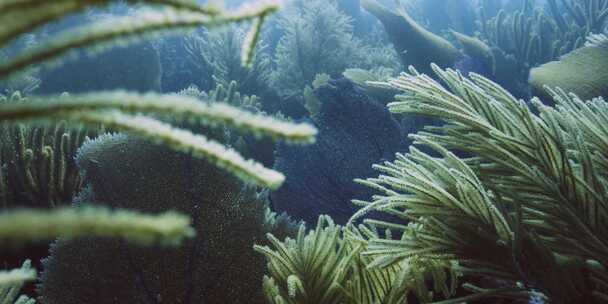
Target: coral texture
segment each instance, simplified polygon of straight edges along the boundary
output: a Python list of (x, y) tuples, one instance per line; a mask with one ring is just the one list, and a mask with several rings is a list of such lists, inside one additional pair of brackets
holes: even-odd
[(352, 198), (367, 197), (371, 193), (363, 187), (352, 183), (353, 178), (372, 174), (371, 164), (382, 159), (390, 159), (395, 152), (404, 148), (398, 123), (393, 119), (385, 108), (372, 100), (346, 79), (338, 79), (320, 87), (314, 92), (321, 104), (314, 121), (319, 130), (318, 139), (314, 145), (297, 148), (279, 144), (277, 148), (275, 168), (287, 174), (286, 184), (271, 196), (274, 207), (310, 224), (315, 223), (319, 214), (328, 214), (338, 223), (344, 223), (352, 214), (355, 208), (348, 202)]

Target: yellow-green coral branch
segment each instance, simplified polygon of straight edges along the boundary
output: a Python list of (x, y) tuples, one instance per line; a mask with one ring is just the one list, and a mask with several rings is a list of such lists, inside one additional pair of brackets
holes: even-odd
[(133, 116), (114, 111), (90, 112), (76, 113), (74, 118), (79, 121), (95, 125), (102, 124), (112, 129), (126, 131), (164, 145), (175, 150), (190, 153), (194, 156), (206, 159), (219, 167), (225, 169), (245, 181), (261, 186), (276, 189), (283, 183), (285, 177), (281, 172), (266, 168), (261, 164), (252, 160), (246, 160), (236, 151), (225, 146), (202, 135), (194, 134), (187, 130), (175, 128), (168, 124), (143, 116)]
[[(61, 34), (51, 42), (42, 44), (39, 48), (25, 53), (0, 65), (0, 79), (22, 70), (34, 64), (40, 63), (54, 59), (71, 50), (77, 48), (100, 44), (118, 39), (130, 38), (175, 29), (191, 29), (203, 26), (216, 26), (231, 23), (257, 19), (261, 16), (267, 15), (277, 10), (278, 5), (267, 5), (253, 6), (247, 9), (240, 10), (235, 13), (216, 15), (203, 14), (196, 12), (167, 8), (163, 10), (144, 10), (132, 16), (118, 17), (92, 24), (76, 31), (68, 30), (66, 34)], [(250, 44), (247, 48), (253, 48)]]
[[(5, 25), (0, 31), (0, 46), (4, 45), (11, 41), (23, 33), (30, 32), (43, 25), (59, 19), (66, 16), (83, 11), (88, 8), (106, 6), (118, 2), (115, 0), (57, 0), (53, 1), (41, 0), (30, 0), (14, 1), (0, 2), (0, 17)], [(200, 6), (195, 1), (183, 0), (132, 0), (131, 3), (147, 3), (153, 5), (161, 5), (190, 11), (213, 16), (222, 13), (218, 8), (208, 5)], [(7, 23), (9, 21), (13, 22), (13, 24)]]
[(45, 211), (29, 209), (18, 209), (0, 213), (0, 243), (7, 244), (17, 244), (41, 240), (46, 240), (61, 236), (69, 238), (80, 237), (121, 237), (130, 242), (145, 245), (159, 244), (173, 246), (178, 245), (186, 238), (193, 237), (195, 232), (190, 225), (190, 219), (186, 216), (173, 212), (168, 212), (158, 215), (148, 215), (133, 211), (121, 210), (112, 210), (102, 207), (87, 206), (76, 208), (67, 207), (55, 209), (51, 211)]
[(142, 112), (193, 120), (206, 125), (224, 124), (242, 131), (252, 133), (256, 135), (266, 135), (276, 139), (282, 139), (287, 141), (308, 143), (313, 142), (317, 131), (314, 127), (308, 124), (296, 124), (283, 121), (267, 116), (256, 114), (242, 110), (224, 103), (205, 103), (195, 98), (175, 95), (143, 94), (120, 91), (111, 91), (67, 96), (69, 97), (32, 97), (26, 102), (0, 105), (0, 121), (17, 121), (43, 119), (53, 116), (63, 116), (75, 112), (115, 109), (125, 112), (133, 113)]
[(23, 268), (14, 269), (7, 271), (0, 271), (0, 287), (11, 285), (15, 285), (25, 283), (23, 282), (31, 281), (35, 280), (37, 275), (35, 270), (28, 267), (21, 267)]

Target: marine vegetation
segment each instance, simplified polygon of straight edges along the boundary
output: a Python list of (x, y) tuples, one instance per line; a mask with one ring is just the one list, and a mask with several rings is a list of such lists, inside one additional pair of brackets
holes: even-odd
[(195, 32), (186, 37), (184, 44), (188, 54), (188, 58), (192, 65), (196, 66), (200, 74), (197, 78), (202, 82), (197, 85), (202, 86), (210, 84), (220, 84), (226, 87), (234, 80), (238, 85), (238, 90), (246, 94), (259, 94), (269, 89), (271, 66), (271, 58), (266, 49), (267, 47), (263, 42), (257, 46), (255, 55), (250, 67), (243, 66), (241, 62), (241, 47), (247, 34), (246, 28), (237, 26), (232, 26), (226, 28), (208, 31), (208, 30)]
[[(382, 84), (404, 92), (387, 106), (394, 114), (415, 113), (443, 119), (447, 124), (442, 127), (431, 127), (412, 136), (416, 143), (434, 149), (431, 155), (411, 146), (408, 154), (396, 153), (396, 159), (373, 166), (380, 173), (379, 177), (356, 180), (378, 191), (370, 201), (352, 200), (360, 209), (343, 229), (321, 218), (317, 228), (307, 236), (301, 230), (296, 240), (287, 239), (283, 242), (269, 235), (274, 247), (255, 247), (269, 258), (270, 277), (265, 279), (265, 291), (270, 303), (368, 303), (349, 298), (350, 281), (358, 275), (352, 268), (353, 260), (362, 259), (361, 269), (378, 272), (366, 284), (369, 303), (406, 303), (404, 296), (410, 291), (423, 302), (437, 301), (445, 297), (440, 303), (472, 302), (487, 298), (560, 303), (602, 303), (608, 300), (606, 247), (608, 188), (606, 181), (608, 134), (603, 127), (607, 122), (608, 106), (602, 98), (585, 101), (560, 89), (550, 90), (557, 107), (544, 106), (537, 98), (532, 100), (537, 115), (528, 106), (488, 79), (476, 74), (467, 78), (452, 70), (432, 66), (441, 83), (414, 70)], [(456, 296), (449, 280), (458, 280), (469, 294)], [(397, 279), (408, 269), (408, 279), (419, 281), (414, 286)], [(390, 215), (391, 219), (373, 219), (368, 216), (373, 211)], [(401, 287), (400, 299), (381, 297)], [(435, 292), (427, 290), (423, 281), (434, 286)], [(353, 223), (362, 217), (364, 223), (356, 227)]]
[(171, 0), (0, 0), (0, 235), (0, 253), (5, 271), (0, 271), (0, 304), (230, 303), (268, 304), (547, 303), (607, 303), (608, 299), (608, 139), (607, 67), (608, 0), (408, 0), (391, 7), (390, 0), (285, 0), (285, 10), (275, 15), (282, 3), (269, 0), (236, 5), (243, 0), (217, 1)]
[[(264, 119), (222, 104), (206, 105), (192, 99), (125, 92), (103, 92), (71, 96), (58, 101), (46, 96), (23, 105), (13, 105), (4, 111), (3, 119), (30, 119), (41, 116), (46, 117), (59, 114), (84, 123), (102, 124), (117, 130), (127, 130), (168, 145), (176, 149), (190, 151), (196, 155), (210, 159), (218, 165), (254, 182), (272, 187), (278, 187), (285, 177), (254, 162), (248, 162), (237, 153), (205, 138), (143, 116), (133, 116), (127, 113), (146, 111), (198, 120), (203, 123), (224, 123), (259, 134), (269, 133), (272, 137), (289, 139), (295, 141), (311, 141), (315, 129), (305, 125), (294, 126), (268, 118)], [(58, 57), (73, 48), (106, 42), (119, 38), (126, 38), (162, 30), (213, 25), (250, 20), (255, 21), (243, 50), (243, 63), (249, 65), (252, 60), (261, 24), (268, 14), (277, 9), (275, 5), (270, 5), (257, 8), (247, 8), (241, 12), (226, 14), (212, 8), (202, 7), (181, 1), (162, 1), (163, 10), (142, 10), (134, 15), (110, 18), (77, 30), (67, 30), (54, 40), (8, 60), (0, 65), (0, 77), (8, 77), (37, 63)], [(1, 8), (8, 21), (13, 21), (14, 28), (9, 27), (0, 34), (0, 46), (8, 43), (24, 31), (33, 30), (45, 22), (49, 22), (65, 15), (76, 12), (96, 3), (90, 3), (84, 7), (66, 7), (53, 14), (44, 11), (47, 7), (28, 8), (28, 3), (8, 2)], [(32, 20), (20, 20), (17, 11), (25, 15), (32, 14)], [(99, 111), (118, 109), (123, 112), (101, 112)], [(30, 108), (21, 115), (22, 107)]]
[[(196, 157), (203, 158), (245, 180), (272, 188), (278, 187), (284, 178), (281, 174), (252, 161), (247, 161), (236, 152), (203, 136), (158, 120), (162, 114), (208, 125), (221, 123), (259, 136), (268, 135), (273, 138), (281, 138), (296, 142), (309, 142), (314, 140), (315, 129), (307, 125), (290, 123), (244, 111), (223, 103), (208, 104), (193, 98), (148, 93), (144, 94), (120, 91), (107, 91), (57, 96), (30, 96), (26, 102), (6, 103), (0, 105), (0, 121), (4, 123), (60, 121), (67, 120), (93, 126), (102, 125), (116, 131), (125, 131)], [(134, 1), (133, 4), (144, 4), (142, 8), (132, 15), (114, 17), (74, 29), (68, 29), (33, 48), (0, 62), (0, 78), (6, 79), (60, 58), (71, 50), (81, 47), (110, 45), (118, 39), (130, 39), (174, 29), (184, 29), (250, 21), (252, 25), (242, 50), (242, 63), (250, 66), (264, 19), (278, 8), (275, 4), (263, 4), (245, 7), (238, 11), (228, 13), (213, 5), (203, 6), (187, 1), (165, 0), (159, 1)], [(14, 219), (25, 225), (20, 227), (35, 237), (98, 235), (132, 237), (140, 233), (152, 244), (164, 243), (177, 246), (185, 238), (192, 238), (194, 234), (188, 217), (170, 212), (150, 217), (119, 209), (106, 215), (104, 209), (79, 208), (44, 212), (33, 210), (4, 211), (1, 226), (9, 229), (2, 243), (14, 239), (30, 241), (30, 234), (16, 234)], [(22, 35), (40, 28), (44, 25), (90, 8), (110, 5), (115, 1), (73, 1), (51, 2), (11, 0), (0, 3), (0, 17), (4, 25), (0, 31), (0, 47), (6, 47)], [(113, 220), (134, 225), (110, 234), (112, 227), (121, 228)], [(156, 117), (142, 115), (141, 113), (152, 114)], [(166, 207), (154, 212), (166, 211)]]
[[(518, 9), (509, 11), (492, 0), (483, 0), (478, 11), (479, 19), (478, 24), (479, 32), (478, 37), (494, 49), (495, 60), (497, 64), (494, 75), (511, 91), (521, 96), (527, 95), (523, 86), (528, 77), (528, 73), (531, 68), (558, 59), (562, 56), (584, 45), (586, 37), (593, 33), (598, 34), (603, 32), (608, 24), (608, 1), (602, 0), (547, 0), (544, 9), (536, 6), (534, 1), (528, 0), (522, 1)], [(517, 76), (517, 82), (508, 82), (509, 77)]]
[(352, 19), (340, 11), (334, 1), (310, 0), (312, 1), (297, 1), (288, 8), (279, 18), (278, 27), (283, 33), (278, 43), (274, 56), (274, 63), (276, 67), (271, 74), (271, 84), (278, 90), (280, 95), (285, 96), (302, 95), (305, 86), (310, 85), (318, 74), (327, 74), (335, 77), (341, 74), (346, 68), (393, 68), (398, 65), (395, 54), (384, 48), (365, 43), (359, 38), (354, 36)]
[[(0, 203), (3, 208), (18, 207), (54, 207), (71, 202), (74, 195), (79, 192), (82, 182), (73, 159), (78, 148), (87, 137), (93, 138), (102, 129), (96, 128), (73, 127), (69, 129), (66, 121), (61, 121), (56, 123), (44, 125), (26, 124), (11, 125), (5, 122), (0, 130)], [(27, 97), (23, 97), (20, 93), (14, 92), (5, 102), (15, 103), (27, 102)]]
[(0, 271), (0, 303), (5, 304), (35, 304), (35, 299), (32, 299), (24, 295), (18, 295), (25, 282), (35, 280), (36, 276), (36, 271), (31, 268), (31, 260), (26, 260), (20, 268), (7, 271)]

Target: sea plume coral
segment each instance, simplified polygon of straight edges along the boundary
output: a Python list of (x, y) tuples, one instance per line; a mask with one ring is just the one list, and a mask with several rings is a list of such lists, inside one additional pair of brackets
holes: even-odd
[[(439, 154), (432, 156), (412, 147), (409, 154), (398, 154), (396, 161), (374, 166), (380, 173), (379, 177), (358, 181), (379, 191), (372, 201), (355, 201), (362, 208), (354, 218), (375, 210), (401, 217), (402, 221), (372, 221), (374, 226), (391, 228), (402, 232), (402, 239), (391, 242), (371, 238), (364, 254), (374, 257), (375, 265), (390, 265), (414, 256), (456, 262), (452, 268), (468, 276), (480, 276), (486, 278), (485, 286), (465, 285), (474, 294), (453, 301), (468, 301), (489, 297), (502, 297), (526, 299), (532, 296), (548, 297), (554, 303), (599, 303), (606, 300), (606, 224), (608, 197), (605, 169), (608, 164), (606, 134), (608, 107), (604, 100), (596, 99), (586, 102), (559, 89), (551, 91), (557, 104), (556, 108), (545, 107), (537, 100), (531, 101), (541, 114), (535, 115), (525, 102), (516, 99), (498, 85), (475, 73), (466, 78), (452, 70), (445, 71), (433, 65), (435, 72), (445, 85), (413, 70), (386, 84), (405, 93), (388, 105), (393, 113), (415, 113), (441, 118), (448, 123), (442, 127), (432, 127), (413, 136), (416, 142), (432, 148)], [(467, 157), (459, 158), (452, 151), (466, 152)]]

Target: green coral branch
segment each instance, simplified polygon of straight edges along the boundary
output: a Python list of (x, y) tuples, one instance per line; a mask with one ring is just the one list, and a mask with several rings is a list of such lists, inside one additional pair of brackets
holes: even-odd
[(123, 210), (111, 210), (104, 207), (85, 206), (76, 208), (65, 207), (55, 209), (51, 211), (42, 211), (30, 209), (17, 209), (0, 213), (0, 243), (17, 245), (28, 242), (51, 239), (60, 236), (69, 238), (80, 237), (121, 237), (128, 241), (142, 245), (160, 244), (170, 246), (175, 246), (181, 244), (183, 240), (194, 236), (194, 230), (190, 226), (190, 219), (186, 216), (171, 212), (167, 212), (157, 215), (148, 215), (133, 211)]
[[(363, 208), (354, 216), (363, 216), (370, 211), (380, 211), (397, 217), (397, 222), (366, 221), (401, 231), (402, 237), (396, 241), (373, 237), (369, 239), (363, 254), (373, 258), (371, 265), (390, 266), (415, 256), (458, 262), (452, 269), (471, 275), (498, 278), (510, 283), (511, 288), (470, 289), (477, 294), (466, 298), (499, 297), (517, 298), (533, 296), (532, 288), (539, 290), (550, 299), (567, 303), (583, 298), (599, 300), (606, 294), (606, 273), (608, 241), (605, 237), (608, 230), (608, 177), (602, 169), (607, 167), (608, 108), (602, 99), (584, 101), (559, 89), (549, 90), (558, 104), (555, 108), (544, 106), (537, 100), (531, 100), (539, 114), (535, 114), (526, 102), (517, 99), (495, 83), (477, 74), (472, 74), (467, 78), (452, 70), (443, 70), (433, 64), (433, 68), (441, 83), (413, 70), (383, 84), (404, 92), (387, 106), (394, 113), (422, 114), (442, 119), (448, 123), (442, 127), (431, 127), (411, 137), (418, 143), (432, 148), (439, 156), (431, 156), (413, 147), (407, 155), (398, 154), (395, 161), (373, 166), (380, 171), (380, 176), (360, 182), (379, 191), (370, 202), (354, 201)], [(456, 157), (450, 150), (465, 152), (469, 156), (465, 158)]]
[(224, 103), (217, 102), (207, 103), (191, 97), (175, 95), (161, 95), (153, 93), (144, 94), (120, 91), (111, 91), (55, 97), (30, 97), (27, 102), (0, 105), (0, 121), (15, 121), (43, 119), (49, 116), (62, 116), (80, 112), (114, 109), (129, 113), (145, 113), (188, 120), (207, 125), (223, 124), (243, 132), (248, 132), (258, 136), (267, 136), (292, 142), (309, 143), (313, 142), (316, 134), (316, 129), (308, 124), (301, 123), (297, 124), (287, 122), (268, 116), (252, 113)]
[(14, 285), (21, 284), (28, 281), (32, 281), (36, 279), (36, 271), (33, 269), (24, 267), (20, 268), (7, 271), (0, 271), (0, 286)]
[[(380, 237), (380, 233), (373, 225), (356, 227), (352, 226), (341, 227), (334, 224), (328, 216), (321, 216), (315, 229), (306, 234), (302, 225), (296, 239), (287, 238), (282, 242), (272, 235), (268, 236), (271, 246), (254, 246), (254, 249), (267, 257), (269, 274), (264, 280), (264, 291), (269, 303), (343, 303), (366, 304), (383, 303), (390, 304), (407, 303), (408, 294), (412, 293), (425, 302), (431, 302), (436, 296), (435, 291), (446, 297), (455, 293), (458, 274), (449, 270), (449, 262), (414, 257), (392, 265), (382, 267), (373, 264), (373, 259), (366, 255), (367, 239), (381, 239), (388, 242), (391, 240), (391, 230), (384, 231), (386, 238)], [(427, 285), (429, 279), (434, 279), (433, 292)]]
[[(251, 160), (246, 160), (237, 152), (201, 135), (195, 135), (189, 131), (177, 128), (148, 117), (129, 115), (141, 112), (197, 122), (212, 126), (222, 124), (259, 136), (267, 135), (275, 139), (282, 139), (292, 142), (309, 143), (314, 141), (317, 130), (308, 124), (295, 124), (242, 110), (224, 103), (215, 102), (207, 103), (191, 97), (175, 95), (141, 94), (116, 91), (57, 97), (35, 97), (26, 102), (0, 105), (0, 120), (16, 122), (31, 120), (66, 119), (72, 121), (77, 121), (91, 125), (104, 125), (118, 131), (129, 131), (156, 142), (163, 143), (176, 150), (192, 153), (195, 156), (208, 159), (217, 165), (228, 170), (244, 180), (273, 189), (278, 188), (286, 178), (280, 173)], [(110, 109), (121, 111), (119, 112), (106, 112)]]
[(19, 292), (26, 281), (32, 281), (36, 279), (36, 271), (32, 269), (30, 260), (26, 260), (19, 269), (15, 269), (10, 271), (4, 271), (0, 272), (2, 277), (0, 285), (0, 304), (35, 304), (35, 300), (31, 299), (24, 295), (19, 296)]
[(143, 116), (132, 116), (123, 114), (119, 112), (107, 112), (74, 114), (74, 120), (94, 124), (102, 124), (112, 129), (124, 131), (137, 135), (157, 143), (165, 145), (175, 150), (191, 154), (196, 157), (207, 159), (217, 166), (227, 170), (243, 180), (258, 185), (272, 189), (276, 189), (285, 181), (285, 177), (281, 172), (266, 168), (261, 164), (252, 160), (246, 160), (236, 151), (226, 147), (222, 144), (199, 134), (194, 134), (187, 130), (176, 128), (168, 124)]
[[(80, 12), (92, 7), (102, 7), (118, 2), (115, 0), (67, 0), (55, 1), (33, 0), (19, 1), (11, 0), (0, 3), (0, 18), (5, 21), (7, 26), (0, 29), (0, 46), (4, 46), (20, 35), (35, 30), (41, 26), (60, 19), (69, 15)], [(129, 2), (133, 4), (148, 4), (169, 7), (176, 9), (191, 11), (210, 16), (215, 16), (224, 13), (212, 5), (206, 6), (197, 5), (195, 1), (183, 0), (134, 0)]]
[(267, 15), (277, 10), (277, 6), (270, 5), (245, 10), (236, 13), (216, 15), (208, 15), (195, 12), (167, 8), (163, 10), (144, 10), (132, 16), (122, 17), (116, 17), (89, 25), (77, 30), (69, 30), (65, 33), (59, 35), (50, 42), (44, 43), (39, 47), (0, 64), (0, 78), (4, 78), (29, 66), (56, 58), (72, 49), (114, 41), (119, 38), (123, 39), (167, 31), (173, 29), (190, 29), (205, 26), (209, 27), (250, 20), (256, 20), (251, 32), (251, 38), (245, 41), (243, 63), (250, 64), (252, 57), (252, 51), (255, 47), (262, 22)]

